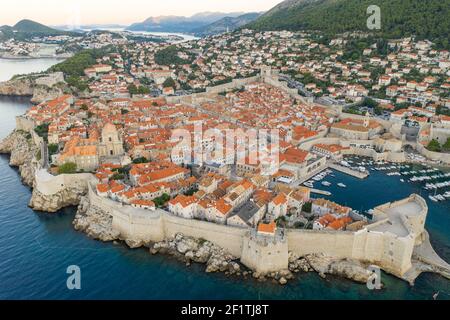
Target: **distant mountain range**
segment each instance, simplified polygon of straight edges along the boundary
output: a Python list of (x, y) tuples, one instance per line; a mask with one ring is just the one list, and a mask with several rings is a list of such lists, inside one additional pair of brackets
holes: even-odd
[(53, 27), (60, 30), (71, 31), (84, 31), (82, 32), (93, 30), (106, 30), (104, 31), (111, 30), (120, 30), (128, 28), (126, 27), (128, 26), (117, 24), (87, 24), (85, 25), (81, 25), (74, 28), (74, 26), (66, 25), (61, 25), (55, 26)]
[(222, 33), (228, 31), (226, 30), (232, 31), (253, 21), (260, 17), (262, 13), (248, 13), (235, 17), (230, 17), (228, 16), (221, 19), (208, 25), (199, 28), (194, 30), (193, 31), (195, 35), (200, 37), (207, 36)]
[(132, 31), (163, 32), (171, 32), (197, 34), (200, 35), (226, 31), (227, 27), (227, 23), (229, 23), (229, 29), (233, 30), (238, 27), (253, 20), (255, 13), (248, 14), (240, 12), (227, 13), (211, 12), (202, 12), (189, 17), (177, 16), (169, 16), (151, 17), (140, 23), (133, 24), (126, 29)]
[(450, 42), (449, 38), (450, 24), (450, 0), (444, 0), (286, 0), (267, 12), (259, 18), (245, 26), (256, 30), (317, 30), (331, 35), (351, 31), (370, 31), (367, 27), (367, 8), (371, 5), (378, 5), (381, 9), (381, 29), (374, 33), (387, 38), (397, 38), (414, 35), (421, 39), (429, 39), (444, 47), (448, 47)]
[(69, 35), (74, 35), (77, 33), (71, 32), (63, 31), (51, 28), (42, 24), (29, 20), (24, 20), (20, 21), (13, 26), (0, 26), (0, 40), (10, 39), (13, 38), (17, 40), (27, 40), (39, 36), (46, 36)]

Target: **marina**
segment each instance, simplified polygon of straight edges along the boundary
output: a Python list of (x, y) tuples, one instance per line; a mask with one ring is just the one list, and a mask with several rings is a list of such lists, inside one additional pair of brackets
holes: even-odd
[(349, 166), (340, 165), (335, 163), (329, 163), (329, 168), (349, 175), (360, 179), (364, 179), (368, 177), (369, 173), (364, 167), (360, 166), (359, 165), (358, 170), (354, 169)]

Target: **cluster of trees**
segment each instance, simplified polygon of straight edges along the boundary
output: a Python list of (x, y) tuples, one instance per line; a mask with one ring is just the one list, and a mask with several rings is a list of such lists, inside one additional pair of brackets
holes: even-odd
[(77, 169), (77, 165), (76, 164), (71, 162), (68, 162), (58, 167), (58, 173), (61, 174), (71, 174), (76, 173)]
[(446, 142), (442, 145), (435, 139), (431, 140), (427, 147), (427, 148), (429, 151), (440, 152), (450, 152), (450, 138), (448, 138)]
[(148, 159), (144, 157), (139, 157), (141, 158), (137, 158), (133, 160), (133, 163), (136, 164), (148, 163), (149, 161)]
[(304, 204), (302, 208), (302, 211), (307, 213), (311, 213), (312, 207), (312, 202), (308, 202)]
[(36, 127), (35, 127), (34, 131), (41, 137), (46, 141), (48, 141), (48, 136), (49, 124), (47, 123), (43, 123), (45, 124), (40, 125)]
[(51, 158), (51, 156), (57, 153), (58, 153), (59, 149), (59, 148), (58, 144), (49, 144), (48, 146), (48, 150), (49, 158)]
[(164, 206), (170, 199), (170, 195), (169, 195), (165, 193), (160, 197), (154, 199), (153, 201), (158, 209)]
[(180, 51), (175, 45), (171, 45), (171, 46), (165, 48), (155, 53), (155, 62), (160, 65), (178, 65), (189, 64), (193, 61), (191, 60), (183, 59), (178, 56), (178, 54)]
[(148, 94), (150, 93), (150, 89), (146, 87), (142, 86), (137, 87), (136, 85), (132, 84), (131, 83), (128, 87), (128, 89), (129, 93), (133, 95), (136, 94)]
[(450, 108), (448, 108), (444, 106), (438, 106), (436, 109), (436, 114), (441, 115), (445, 115), (450, 116)]
[(68, 80), (72, 78), (72, 82), (78, 77), (84, 76), (84, 70), (96, 64), (96, 60), (104, 56), (112, 51), (112, 48), (110, 46), (100, 49), (92, 49), (84, 50), (76, 54), (72, 57), (54, 66), (49, 69), (50, 72), (63, 72)]
[(380, 107), (379, 103), (374, 100), (370, 98), (365, 98), (363, 102), (363, 105), (367, 106), (369, 108), (373, 109), (374, 113), (377, 115), (381, 115), (383, 112), (382, 108)]
[(164, 81), (163, 86), (165, 88), (171, 88), (169, 87), (175, 88), (176, 84), (174, 80), (170, 77), (168, 78)]
[[(400, 38), (406, 36), (415, 35), (419, 39), (428, 39), (434, 41), (439, 48), (450, 48), (448, 34), (442, 30), (450, 30), (450, 7), (447, 1), (435, 0), (424, 1), (420, 0), (335, 0), (309, 1), (300, 0), (288, 7), (270, 11), (255, 21), (246, 26), (257, 30), (317, 30), (332, 35), (349, 31), (356, 31), (371, 32), (383, 38)], [(381, 30), (371, 30), (367, 29), (367, 20), (369, 16), (366, 9), (371, 5), (378, 5), (381, 10)]]
[(67, 82), (69, 86), (74, 87), (80, 91), (85, 91), (89, 89), (88, 83), (80, 78), (79, 76), (73, 76), (73, 75), (66, 78), (66, 82)]

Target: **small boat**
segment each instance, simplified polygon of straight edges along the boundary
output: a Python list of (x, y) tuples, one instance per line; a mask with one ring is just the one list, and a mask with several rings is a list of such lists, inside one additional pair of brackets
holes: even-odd
[(329, 186), (331, 186), (331, 183), (327, 181), (323, 181), (321, 184), (328, 187)]
[(400, 179), (400, 180), (402, 183), (406, 181), (404, 179)]
[(338, 183), (337, 185), (342, 188), (346, 188), (347, 186), (346, 185), (342, 183)]
[(430, 195), (429, 194), (429, 199), (435, 202), (439, 202), (438, 201), (434, 196)]

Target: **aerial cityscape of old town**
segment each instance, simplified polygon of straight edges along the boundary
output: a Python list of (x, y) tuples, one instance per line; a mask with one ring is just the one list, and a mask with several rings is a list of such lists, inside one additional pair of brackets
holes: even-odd
[[(32, 101), (8, 119), (13, 128), (1, 136), (0, 152), (7, 154), (4, 171), (17, 166), (23, 183), (32, 189), (27, 209), (49, 217), (73, 207), (69, 230), (106, 243), (146, 249), (146, 260), (158, 254), (174, 257), (186, 265), (187, 273), (191, 264), (206, 265), (206, 272), (282, 286), (294, 285), (298, 274), (313, 272), (323, 278), (337, 276), (384, 291), (390, 291), (379, 271), (399, 279), (411, 288), (423, 273), (432, 273), (441, 287), (429, 289), (427, 297), (449, 299), (450, 293), (440, 288), (448, 288), (450, 276), (449, 254), (450, 148), (450, 51), (446, 39), (405, 34), (398, 37), (384, 37), (365, 29), (333, 33), (283, 27), (266, 28), (272, 11), (277, 14), (287, 5), (303, 5), (301, 1), (288, 0), (272, 10), (244, 19), (237, 15), (224, 21), (246, 20), (236, 25), (214, 23), (214, 27), (157, 32), (143, 23), (124, 28), (73, 29), (51, 28), (27, 19), (12, 27), (0, 27), (0, 69), (7, 70), (1, 63), (33, 62), (45, 59), (57, 59), (46, 69), (12, 73), (0, 85), (0, 98), (25, 97)], [(366, 20), (366, 6), (362, 13)]]

